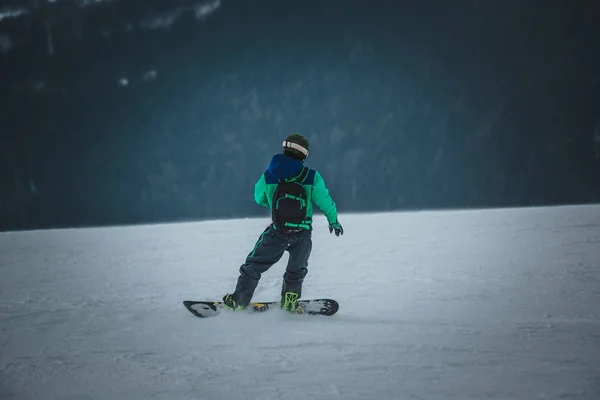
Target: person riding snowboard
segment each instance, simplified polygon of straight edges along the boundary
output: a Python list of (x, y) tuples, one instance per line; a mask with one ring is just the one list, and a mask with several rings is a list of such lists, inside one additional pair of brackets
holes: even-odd
[(301, 294), (303, 281), (307, 273), (308, 260), (312, 249), (312, 229), (313, 201), (322, 211), (328, 220), (330, 233), (335, 232), (336, 236), (343, 235), (343, 227), (338, 221), (336, 204), (332, 199), (322, 177), (318, 171), (304, 166), (304, 161), (309, 153), (309, 143), (305, 137), (297, 133), (289, 134), (283, 143), (283, 153), (274, 155), (271, 160), (267, 170), (263, 173), (255, 184), (254, 197), (257, 204), (270, 208), (272, 221), (262, 233), (240, 269), (235, 292), (224, 295), (222, 303), (225, 307), (235, 311), (246, 309), (250, 303), (262, 274), (281, 259), (286, 250), (290, 254), (283, 280), (281, 295), (281, 307), (291, 312), (302, 312), (301, 308), (296, 306)]

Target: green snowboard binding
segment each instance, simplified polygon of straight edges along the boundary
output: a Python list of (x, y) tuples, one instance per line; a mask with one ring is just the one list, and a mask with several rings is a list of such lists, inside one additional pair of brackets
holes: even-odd
[(293, 292), (286, 292), (282, 300), (281, 304), (281, 308), (291, 313), (295, 313), (302, 314), (304, 311), (302, 307), (298, 305), (298, 294)]

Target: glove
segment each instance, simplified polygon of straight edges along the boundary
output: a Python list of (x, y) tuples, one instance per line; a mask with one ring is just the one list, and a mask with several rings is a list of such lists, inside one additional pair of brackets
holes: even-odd
[(331, 223), (329, 223), (329, 231), (331, 234), (334, 230), (336, 236), (340, 236), (340, 234), (343, 235), (343, 228), (341, 224), (336, 220), (335, 222)]

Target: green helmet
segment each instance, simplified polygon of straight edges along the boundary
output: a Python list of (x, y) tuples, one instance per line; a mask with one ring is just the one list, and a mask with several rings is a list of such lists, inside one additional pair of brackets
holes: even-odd
[(300, 160), (304, 160), (308, 156), (309, 152), (309, 144), (307, 139), (303, 136), (297, 133), (292, 133), (286, 137), (283, 143), (283, 153), (290, 156)]

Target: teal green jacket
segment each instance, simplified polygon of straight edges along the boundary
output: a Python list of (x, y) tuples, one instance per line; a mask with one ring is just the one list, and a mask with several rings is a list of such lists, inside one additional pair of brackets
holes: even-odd
[[(261, 176), (255, 184), (254, 197), (257, 204), (272, 209), (272, 202), (273, 196), (280, 179), (292, 178), (300, 175), (305, 165), (300, 161), (283, 154), (276, 154), (272, 159), (267, 170)], [(303, 184), (307, 194), (307, 219), (305, 223), (310, 226), (312, 224), (313, 208), (313, 201), (326, 217), (329, 223), (333, 223), (337, 221), (337, 207), (330, 195), (324, 180), (318, 171), (310, 169)]]

